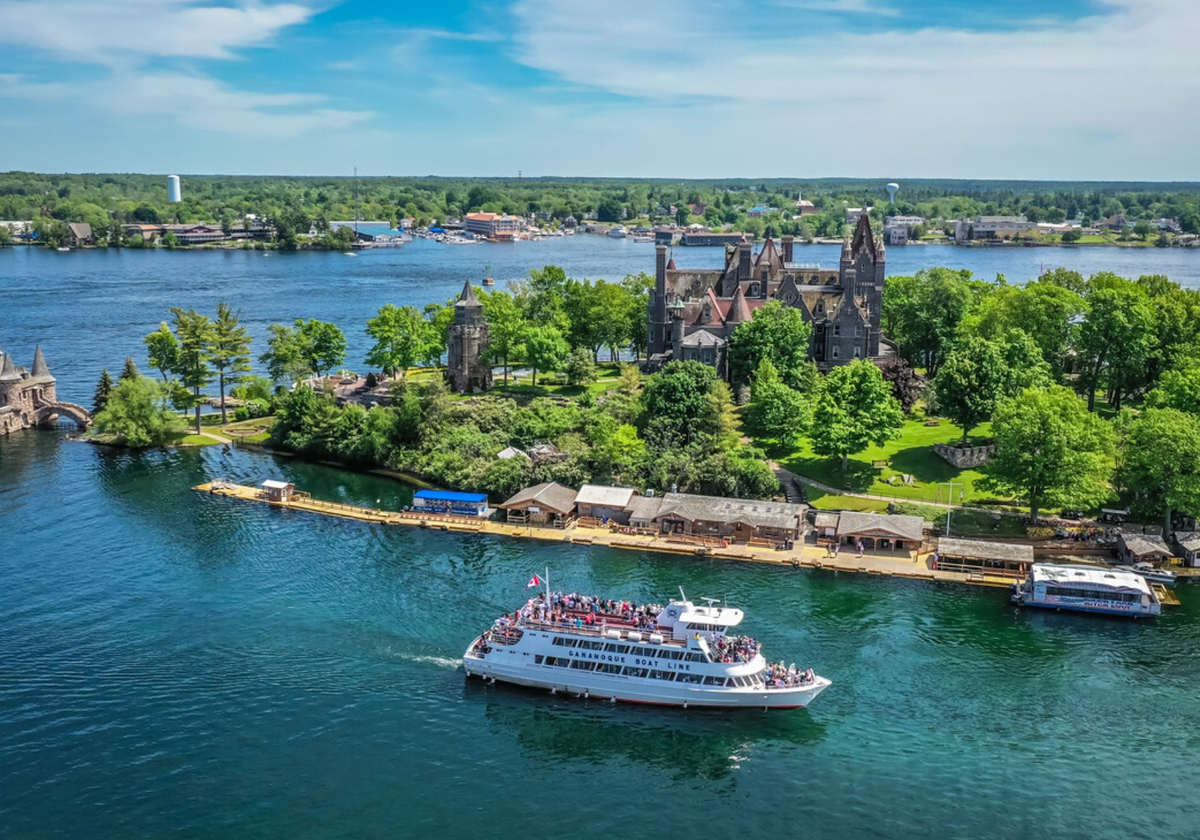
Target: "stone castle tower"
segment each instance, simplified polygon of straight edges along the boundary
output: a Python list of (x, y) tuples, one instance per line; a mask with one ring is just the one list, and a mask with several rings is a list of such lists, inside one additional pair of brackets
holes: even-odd
[(32, 369), (16, 366), (11, 355), (0, 351), (0, 435), (35, 426), (40, 422), (48, 422), (52, 416), (51, 409), (57, 405), (56, 381), (50, 372), (39, 345), (35, 351)]
[(467, 281), (455, 306), (455, 320), (448, 330), (448, 351), (447, 378), (452, 389), (458, 393), (480, 393), (492, 388), (492, 369), (485, 358), (490, 344), (490, 334), (488, 325), (483, 315), (482, 305), (474, 294), (471, 284)]

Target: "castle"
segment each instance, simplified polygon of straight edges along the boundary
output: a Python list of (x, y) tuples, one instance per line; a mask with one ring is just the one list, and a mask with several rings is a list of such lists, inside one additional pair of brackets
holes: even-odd
[(0, 351), (0, 436), (17, 430), (29, 428), (50, 420), (53, 406), (58, 405), (56, 397), (56, 381), (49, 370), (39, 345), (35, 351), (32, 370), (17, 366), (10, 355)]
[(447, 378), (453, 391), (463, 394), (484, 392), (492, 388), (492, 369), (486, 358), (490, 342), (490, 330), (483, 313), (482, 305), (475, 295), (471, 283), (467, 281), (455, 306), (455, 320), (448, 330), (447, 341)]
[(876, 359), (891, 350), (881, 339), (880, 315), (885, 276), (885, 245), (874, 237), (867, 215), (860, 216), (852, 236), (845, 240), (837, 268), (822, 268), (818, 264), (794, 262), (794, 237), (783, 236), (779, 247), (769, 238), (756, 256), (748, 240), (726, 248), (725, 266), (720, 269), (680, 269), (668, 258), (666, 245), (657, 245), (655, 285), (648, 307), (648, 349), (651, 369), (657, 369), (671, 360), (694, 360), (715, 367), (720, 376), (728, 378), (728, 340), (737, 326), (751, 319), (755, 310), (774, 299), (799, 310), (812, 329), (808, 355), (823, 372), (858, 358)]

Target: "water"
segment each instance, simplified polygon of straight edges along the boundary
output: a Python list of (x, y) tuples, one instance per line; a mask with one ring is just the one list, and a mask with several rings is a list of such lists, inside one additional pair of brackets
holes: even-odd
[[(364, 333), (365, 323), (384, 304), (423, 306), (432, 301), (445, 302), (459, 293), (466, 279), (478, 284), (486, 276), (495, 277), (497, 288), (527, 277), (529, 268), (557, 263), (572, 277), (617, 280), (630, 273), (654, 272), (654, 246), (592, 234), (533, 242), (451, 246), (420, 239), (402, 248), (358, 252), (355, 257), (323, 252), (290, 253), (246, 251), (76, 251), (62, 253), (34, 248), (0, 248), (0, 348), (14, 351), (23, 365), (31, 364), (34, 344), (42, 343), (63, 399), (88, 404), (102, 366), (118, 372), (128, 354), (144, 365), (142, 338), (169, 317), (173, 305), (213, 313), (222, 299), (237, 309), (256, 340), (255, 355), (264, 351), (268, 324), (315, 317), (338, 324), (348, 336), (347, 366), (358, 369), (372, 342)], [(1064, 266), (1089, 274), (1106, 269), (1130, 276), (1161, 272), (1190, 287), (1200, 287), (1200, 249), (1034, 248), (965, 248), (915, 245), (888, 249), (888, 273), (905, 275), (935, 264), (968, 269), (989, 280), (1002, 272), (1011, 283), (1035, 278), (1042, 269)], [(718, 267), (723, 264), (723, 248), (676, 248), (674, 255), (679, 266)], [(797, 261), (837, 265), (839, 245), (798, 246)]]
[[(1184, 605), (1152, 623), (1015, 611), (1002, 592), (343, 522), (195, 494), (189, 487), (217, 476), (248, 482), (281, 475), (320, 497), (395, 508), (410, 501), (407, 488), (385, 479), (225, 448), (132, 454), (70, 442), (54, 432), (23, 432), (0, 440), (0, 837), (508, 837), (534, 829), (583, 838), (703, 830), (714, 836), (1097, 838), (1194, 838), (1190, 768), (1200, 762), (1200, 588), (1180, 586)], [(270, 321), (317, 316), (341, 323), (360, 356), (366, 339), (354, 330), (383, 302), (420, 304), (448, 297), (489, 262), (499, 284), (547, 261), (563, 265), (574, 276), (615, 278), (652, 267), (652, 247), (592, 237), (509, 246), (440, 247), (432, 243), (361, 255), (0, 251), (0, 346), (27, 355), (42, 340), (65, 398), (87, 402), (100, 365), (116, 369), (172, 304), (212, 310), (219, 298), (238, 304), (258, 336)], [(834, 679), (810, 710), (768, 714), (662, 710), (589, 702), (467, 681), (456, 663), (468, 641), (496, 615), (523, 600), (525, 581), (548, 566), (561, 585), (616, 597), (724, 596), (748, 610), (747, 628), (767, 651)], [(1200, 286), (1200, 256), (1190, 251), (896, 249), (888, 253), (893, 272), (969, 258), (976, 273), (1022, 279), (1032, 258), (1092, 270), (1167, 274)], [(720, 258), (709, 251), (678, 249), (679, 262), (699, 266)], [(803, 258), (832, 262), (837, 250), (813, 248)]]

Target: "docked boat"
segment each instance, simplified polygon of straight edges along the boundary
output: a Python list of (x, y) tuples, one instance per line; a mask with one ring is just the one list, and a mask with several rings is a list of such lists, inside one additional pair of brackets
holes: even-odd
[(497, 619), (493, 626), (471, 642), (462, 659), (467, 675), (579, 696), (626, 702), (689, 707), (789, 709), (805, 707), (831, 683), (828, 679), (794, 667), (767, 663), (756, 640), (729, 632), (743, 621), (743, 612), (709, 600), (700, 607), (682, 597), (663, 606), (643, 606), (573, 594), (551, 593), (548, 587), (514, 613)]
[(1139, 617), (1160, 615), (1162, 603), (1146, 578), (1131, 571), (1125, 571), (1114, 568), (1033, 563), (1026, 580), (1012, 585), (1012, 600), (1017, 604), (1034, 607)]
[(607, 235), (613, 238), (625, 238), (628, 233), (627, 229), (622, 225), (618, 225), (609, 229)]
[(1175, 572), (1155, 566), (1150, 563), (1144, 562), (1138, 562), (1128, 569), (1152, 583), (1157, 583), (1167, 586), (1174, 586), (1177, 580), (1177, 576)]

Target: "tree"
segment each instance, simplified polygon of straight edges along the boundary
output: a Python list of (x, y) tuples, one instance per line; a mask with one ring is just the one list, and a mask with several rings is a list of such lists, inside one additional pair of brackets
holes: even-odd
[(210, 349), (210, 362), (217, 373), (219, 389), (222, 423), (227, 422), (227, 415), (225, 394), (227, 381), (232, 384), (236, 384), (244, 374), (251, 370), (249, 349), (251, 340), (246, 328), (240, 325), (240, 311), (235, 314), (227, 303), (219, 302), (217, 309), (217, 316), (212, 325), (212, 339)]
[(1151, 224), (1148, 220), (1140, 219), (1135, 224), (1132, 231), (1141, 239), (1145, 241), (1153, 229)]
[(803, 319), (799, 309), (784, 305), (782, 301), (774, 300), (755, 311), (750, 321), (738, 325), (729, 340), (729, 362), (732, 379), (736, 384), (748, 384), (764, 358), (769, 359), (785, 385), (799, 390), (805, 377), (811, 331), (811, 325)]
[(993, 416), (992, 429), (996, 450), (980, 486), (990, 491), (1017, 495), (1029, 503), (1032, 522), (1036, 524), (1043, 504), (1088, 508), (1099, 504), (1111, 494), (1108, 483), (1112, 470), (1113, 433), (1111, 427), (1087, 409), (1083, 402), (1068, 389), (1059, 385), (1044, 389), (1031, 388), (1000, 402)]
[(1063, 282), (1052, 282), (1047, 274), (1023, 287), (1001, 286), (990, 293), (964, 318), (961, 329), (964, 334), (974, 334), (995, 341), (1016, 327), (1029, 334), (1037, 344), (1054, 377), (1062, 377), (1068, 352), (1073, 348), (1078, 331), (1077, 320), (1088, 309), (1083, 297), (1063, 283), (1074, 283), (1074, 278), (1061, 275), (1062, 269), (1054, 276)]
[(1006, 382), (1007, 370), (999, 348), (993, 343), (977, 337), (971, 336), (960, 340), (946, 358), (933, 383), (938, 405), (942, 413), (962, 428), (964, 446), (971, 429), (990, 418), (997, 402), (1003, 395)]
[(846, 468), (849, 456), (872, 444), (879, 446), (897, 436), (903, 424), (903, 413), (899, 402), (892, 396), (890, 386), (884, 381), (880, 372), (871, 362), (861, 359), (833, 369), (824, 379), (818, 391), (809, 435), (814, 452), (821, 455), (840, 457), (842, 469)]
[(325, 373), (339, 366), (344, 362), (346, 353), (346, 341), (343, 332), (334, 324), (314, 319), (299, 320), (295, 322), (300, 339), (301, 354), (310, 368), (319, 379)]
[(921, 271), (910, 277), (890, 277), (885, 285), (882, 302), (882, 320), (885, 333), (897, 344), (900, 354), (915, 367), (924, 367), (929, 378), (935, 376), (942, 360), (949, 351), (960, 323), (972, 304), (977, 293), (976, 286), (968, 270), (957, 271), (944, 268), (934, 268)]
[(1195, 416), (1200, 416), (1200, 365), (1192, 364), (1180, 369), (1169, 370), (1163, 373), (1155, 387), (1146, 394), (1143, 405), (1148, 408), (1171, 408)]
[(1146, 293), (1128, 280), (1111, 275), (1098, 275), (1092, 279), (1093, 288), (1087, 299), (1089, 310), (1080, 329), (1077, 352), (1079, 371), (1078, 387), (1087, 395), (1089, 411), (1094, 409), (1096, 389), (1106, 384), (1111, 404), (1119, 409), (1122, 395), (1139, 386), (1154, 345), (1153, 328), (1156, 317)]
[(600, 200), (597, 206), (597, 220), (604, 222), (618, 222), (624, 219), (625, 213), (625, 209), (621, 200), (617, 196), (610, 195)]
[(279, 324), (271, 324), (268, 329), (270, 334), (267, 344), (268, 349), (259, 357), (259, 361), (265, 365), (270, 376), (274, 382), (299, 381), (308, 371), (307, 365), (302, 355), (298, 331), (294, 328)]
[(885, 382), (890, 384), (893, 396), (898, 400), (905, 414), (910, 414), (924, 391), (926, 386), (925, 381), (917, 375), (903, 358), (894, 355), (888, 357), (877, 363)]
[(595, 382), (597, 374), (597, 369), (591, 353), (587, 348), (576, 347), (570, 354), (566, 364), (567, 381), (570, 386), (583, 386)]
[(127, 355), (122, 372), (119, 377), (120, 381), (124, 381), (138, 378), (140, 374), (132, 357)]
[(200, 409), (205, 399), (200, 391), (212, 381), (211, 348), (214, 333), (212, 323), (208, 317), (191, 310), (175, 307), (171, 310), (175, 318), (175, 331), (179, 341), (179, 353), (175, 370), (183, 387), (189, 391), (189, 398), (185, 401), (188, 408), (194, 409), (196, 433), (201, 433)]
[(161, 407), (163, 386), (151, 379), (144, 377), (119, 381), (109, 396), (105, 407), (94, 416), (93, 428), (95, 433), (111, 437), (117, 442), (129, 447), (138, 448), (161, 445), (169, 441), (183, 426), (181, 418), (172, 412)]
[(489, 327), (490, 346), (489, 351), (494, 360), (499, 361), (503, 365), (505, 385), (507, 384), (511, 359), (519, 356), (522, 350), (526, 326), (523, 314), (512, 295), (502, 290), (482, 293), (480, 297), (484, 315)]
[(801, 394), (784, 383), (769, 358), (763, 358), (755, 372), (752, 389), (752, 398), (747, 409), (749, 424), (759, 435), (776, 440), (782, 447), (790, 448), (794, 445), (796, 437), (806, 428), (810, 412), (809, 405)]
[(102, 372), (94, 393), (93, 404), (93, 415), (97, 415), (105, 409), (111, 394), (115, 386), (112, 378), (106, 368), (102, 368)]
[(672, 361), (665, 366), (662, 371), (648, 380), (642, 393), (643, 415), (646, 424), (644, 436), (648, 443), (660, 450), (685, 447), (703, 438), (708, 430), (704, 428), (703, 418), (712, 414), (708, 398), (717, 380), (714, 368), (695, 361)]
[(1148, 516), (1162, 516), (1165, 536), (1172, 532), (1172, 513), (1177, 511), (1193, 517), (1200, 513), (1200, 419), (1174, 409), (1151, 408), (1143, 411), (1128, 424), (1121, 447), (1118, 470), (1121, 485), (1134, 494), (1134, 509)]
[(366, 356), (366, 365), (380, 368), (390, 377), (399, 372), (402, 379), (407, 376), (407, 369), (428, 357), (433, 343), (432, 326), (414, 306), (397, 307), (388, 303), (380, 308), (377, 315), (367, 322), (366, 333), (377, 341)]
[(523, 343), (526, 349), (526, 360), (532, 369), (532, 382), (536, 387), (538, 371), (553, 371), (562, 367), (569, 352), (569, 347), (561, 332), (553, 326), (533, 326), (526, 331)]
[(178, 366), (179, 344), (166, 322), (161, 322), (159, 330), (148, 334), (143, 340), (147, 347), (149, 364), (159, 371), (164, 385), (169, 384), (169, 373)]

